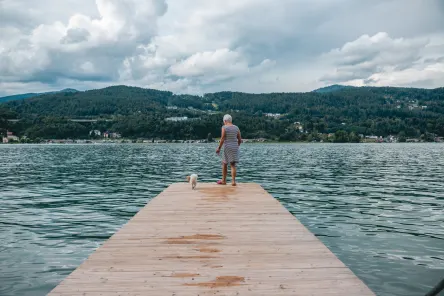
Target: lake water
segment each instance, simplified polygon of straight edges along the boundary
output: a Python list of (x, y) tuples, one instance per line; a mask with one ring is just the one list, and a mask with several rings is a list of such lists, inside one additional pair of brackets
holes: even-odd
[[(259, 183), (281, 202), (315, 234), (379, 296), (395, 295), (410, 296), (423, 295), (444, 277), (444, 144), (244, 144), (242, 148), (238, 182), (251, 181)], [(0, 145), (0, 296), (16, 295), (35, 296), (45, 295), (73, 270), (152, 198), (173, 182), (182, 182), (187, 174), (197, 171), (201, 181), (216, 182), (220, 172), (220, 158), (214, 153), (215, 145), (207, 144), (114, 144), (108, 145)]]

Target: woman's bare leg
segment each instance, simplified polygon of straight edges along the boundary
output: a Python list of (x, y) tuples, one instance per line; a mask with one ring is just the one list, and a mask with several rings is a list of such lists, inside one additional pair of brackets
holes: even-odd
[(222, 164), (222, 183), (225, 184), (226, 184), (227, 172), (227, 164), (223, 163)]
[(234, 162), (230, 164), (231, 168), (232, 184), (234, 186), (236, 186), (236, 179), (235, 181), (236, 177), (237, 171), (235, 163)]

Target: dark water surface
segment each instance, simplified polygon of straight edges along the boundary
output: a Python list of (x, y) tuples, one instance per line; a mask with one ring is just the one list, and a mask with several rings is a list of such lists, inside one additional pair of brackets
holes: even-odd
[[(242, 146), (239, 182), (250, 181), (259, 183), (279, 200), (315, 234), (379, 296), (397, 295), (408, 296), (423, 295), (444, 276), (444, 144), (354, 144), (347, 145), (317, 144), (253, 144)], [(219, 176), (219, 158), (214, 154), (215, 145), (188, 145), (184, 144), (162, 145), (123, 144), (115, 145), (0, 145), (0, 295), (45, 295), (152, 198), (173, 182), (183, 181), (187, 173), (198, 172), (201, 181), (215, 181)]]

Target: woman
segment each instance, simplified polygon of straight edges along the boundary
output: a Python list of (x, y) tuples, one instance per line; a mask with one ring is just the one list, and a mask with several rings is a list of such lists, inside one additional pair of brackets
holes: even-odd
[(224, 149), (222, 157), (222, 180), (217, 181), (217, 184), (226, 185), (227, 170), (228, 162), (231, 167), (232, 182), (232, 186), (236, 186), (236, 165), (239, 161), (239, 147), (242, 141), (241, 136), (240, 130), (237, 126), (232, 124), (232, 118), (230, 115), (226, 114), (223, 118), (224, 125), (221, 132), (221, 139), (218, 147), (215, 153), (219, 154), (223, 144)]

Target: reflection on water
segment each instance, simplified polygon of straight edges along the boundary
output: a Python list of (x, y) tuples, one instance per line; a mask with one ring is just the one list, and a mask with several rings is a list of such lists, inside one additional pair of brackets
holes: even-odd
[[(423, 295), (444, 276), (444, 190), (442, 181), (444, 177), (444, 146), (437, 144), (323, 145), (301, 144), (287, 145), (254, 144), (242, 146), (241, 163), (239, 167), (239, 182), (258, 182), (279, 200), (313, 232), (378, 295)], [(187, 174), (197, 172), (201, 181), (216, 182), (220, 172), (220, 158), (214, 153), (215, 145), (135, 145), (0, 145), (0, 295), (44, 295), (81, 263), (91, 252), (110, 236), (152, 198), (173, 182), (182, 182)]]

